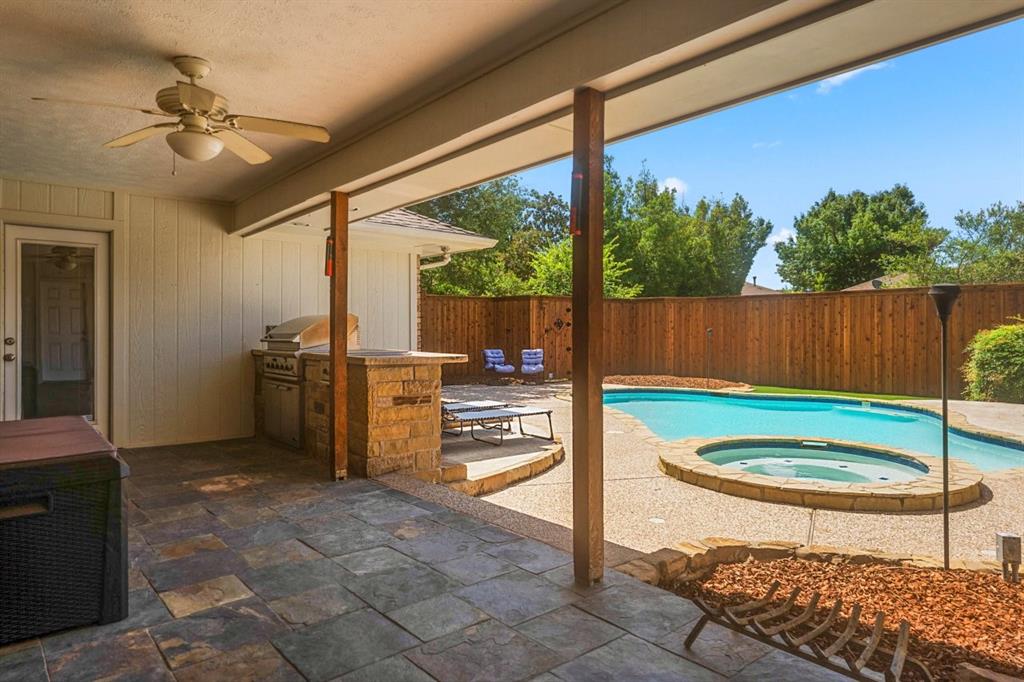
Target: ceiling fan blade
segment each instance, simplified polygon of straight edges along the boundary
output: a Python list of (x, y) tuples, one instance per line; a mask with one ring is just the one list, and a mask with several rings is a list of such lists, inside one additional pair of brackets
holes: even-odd
[(163, 132), (168, 129), (176, 129), (179, 123), (161, 123), (132, 132), (105, 143), (102, 147), (109, 148), (115, 148), (128, 146), (149, 138)]
[(225, 122), (232, 126), (241, 130), (269, 133), (303, 139), (316, 142), (325, 143), (330, 140), (330, 133), (324, 128), (319, 126), (275, 119), (241, 115), (230, 115), (225, 118)]
[(59, 98), (32, 97), (31, 99), (36, 101), (77, 105), (91, 106), (120, 109), (144, 113), (152, 115), (177, 118), (177, 116), (158, 110), (134, 107), (130, 106), (103, 102), (83, 101)]
[(270, 160), (271, 156), (265, 151), (244, 137), (231, 130), (223, 129), (219, 129), (212, 134), (221, 140), (226, 148), (237, 155), (250, 164), (256, 165), (264, 163)]
[(180, 101), (185, 108), (197, 112), (201, 112), (208, 113), (216, 110), (220, 103), (222, 112), (226, 107), (226, 103), (221, 96), (210, 90), (186, 82), (178, 81), (177, 83), (179, 96)]

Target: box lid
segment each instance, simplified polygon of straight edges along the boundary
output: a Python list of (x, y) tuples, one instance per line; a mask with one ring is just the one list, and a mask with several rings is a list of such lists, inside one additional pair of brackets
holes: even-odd
[(115, 456), (116, 449), (81, 416), (67, 416), (0, 422), (0, 470), (32, 464), (42, 464), (49, 461), (84, 458), (91, 456)]

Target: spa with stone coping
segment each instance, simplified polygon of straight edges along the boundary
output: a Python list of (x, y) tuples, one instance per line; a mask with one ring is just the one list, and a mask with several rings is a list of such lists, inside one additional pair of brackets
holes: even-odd
[[(910, 451), (857, 442), (790, 437), (739, 436), (709, 439), (695, 438), (659, 443), (659, 467), (664, 473), (681, 481), (726, 494), (764, 501), (843, 511), (915, 512), (940, 510), (942, 506), (942, 460), (938, 458)], [(753, 447), (782, 444), (797, 446), (809, 440), (878, 455), (885, 460), (900, 461), (921, 471), (921, 475), (909, 480), (864, 483), (827, 481), (807, 478), (789, 478), (748, 472), (712, 463), (702, 456), (715, 448), (745, 446)], [(980, 499), (983, 476), (974, 466), (960, 460), (950, 458), (950, 506), (959, 507)]]

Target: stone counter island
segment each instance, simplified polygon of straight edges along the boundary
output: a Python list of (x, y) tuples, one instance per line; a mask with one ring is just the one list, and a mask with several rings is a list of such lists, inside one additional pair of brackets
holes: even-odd
[[(348, 476), (372, 477), (395, 471), (413, 473), (428, 479), (438, 475), (441, 459), (441, 364), (467, 362), (466, 355), (402, 351), (353, 350), (348, 353)], [(329, 456), (329, 355), (322, 352), (301, 353), (304, 401), (304, 450), (321, 461)]]

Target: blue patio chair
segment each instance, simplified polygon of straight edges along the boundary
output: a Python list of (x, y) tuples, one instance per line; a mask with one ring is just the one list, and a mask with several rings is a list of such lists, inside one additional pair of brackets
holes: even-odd
[(544, 367), (543, 363), (544, 357), (544, 350), (539, 349), (525, 349), (521, 351), (522, 364), (520, 372), (524, 375), (540, 375), (536, 378), (543, 379)]
[(515, 369), (514, 365), (506, 364), (505, 357), (503, 351), (499, 349), (483, 349), (484, 370), (492, 370), (500, 374), (509, 374), (514, 373)]

